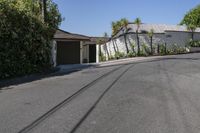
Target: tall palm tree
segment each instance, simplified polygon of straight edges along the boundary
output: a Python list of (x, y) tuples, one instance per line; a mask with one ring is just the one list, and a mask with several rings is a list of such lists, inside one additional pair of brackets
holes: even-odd
[(113, 22), (111, 23), (112, 29), (112, 34), (111, 38), (113, 46), (115, 53), (117, 52), (116, 47), (114, 43), (114, 38), (113, 37), (116, 33), (116, 28), (115, 24), (116, 26), (115, 22)]
[(117, 31), (116, 22), (113, 21), (111, 24), (112, 28), (112, 36), (114, 36), (115, 35)]
[(112, 24), (112, 34), (113, 36), (117, 34), (117, 32), (121, 29), (122, 25), (121, 21), (115, 21), (117, 22), (112, 22), (111, 26)]
[(104, 36), (104, 42), (105, 50), (107, 53), (109, 59), (110, 57), (110, 56), (106, 42), (107, 37), (108, 39), (108, 35), (105, 31)]
[(191, 31), (191, 38), (193, 42), (194, 39), (194, 33), (197, 27), (196, 26), (191, 24), (192, 25), (187, 25), (187, 30)]
[(153, 38), (154, 30), (152, 28), (149, 33), (148, 31), (148, 35), (150, 39), (150, 45), (151, 51), (151, 55), (153, 55)]
[(136, 18), (134, 22), (134, 24), (138, 25), (137, 26), (136, 33), (137, 41), (138, 51), (138, 55), (140, 55), (140, 48), (139, 35), (139, 30), (141, 23), (141, 19), (140, 18)]
[(126, 18), (122, 18), (120, 21), (123, 28), (124, 26), (125, 30), (125, 31), (122, 29), (123, 30), (124, 38), (126, 49), (127, 55), (129, 53), (128, 44), (127, 43), (127, 39), (126, 35), (128, 31), (128, 26), (129, 22)]

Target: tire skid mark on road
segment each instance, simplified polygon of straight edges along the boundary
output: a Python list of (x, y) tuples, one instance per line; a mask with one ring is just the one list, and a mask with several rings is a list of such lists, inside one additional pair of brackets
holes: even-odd
[(75, 98), (91, 87), (93, 86), (104, 78), (110, 75), (116, 71), (120, 69), (124, 66), (126, 65), (122, 65), (104, 74), (91, 82), (83, 87), (67, 98), (49, 110), (44, 114), (28, 125), (19, 131), (18, 133), (26, 133), (33, 129), (34, 128), (45, 120), (60, 109)]
[(118, 81), (120, 80), (125, 73), (128, 73), (126, 72), (134, 66), (132, 65), (130, 66), (117, 77), (107, 88), (100, 96), (95, 102), (92, 106), (80, 120), (72, 129), (70, 132), (71, 133), (75, 133), (76, 131), (80, 126), (87, 118), (90, 114), (95, 108), (105, 95), (117, 82)]

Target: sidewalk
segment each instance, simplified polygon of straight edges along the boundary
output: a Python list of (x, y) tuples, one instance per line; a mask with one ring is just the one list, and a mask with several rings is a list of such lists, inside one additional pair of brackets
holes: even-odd
[(162, 57), (164, 56), (153, 56), (151, 57), (140, 57), (126, 58), (117, 60), (113, 60), (104, 62), (97, 63), (97, 65), (101, 66), (99, 67), (107, 66), (118, 65), (130, 63), (141, 61), (146, 61), (154, 59), (157, 59)]
[(155, 56), (143, 57), (139, 57), (127, 58), (115, 60), (108, 61), (97, 63), (89, 63), (81, 64), (77, 64), (61, 65), (56, 67), (59, 69), (59, 72), (70, 72), (77, 71), (83, 69), (84, 69), (92, 67), (92, 68), (107, 67), (117, 65), (119, 65), (131, 63), (144, 61), (155, 60), (160, 59), (173, 58), (173, 56), (182, 56), (180, 55), (167, 55), (163, 56)]
[(130, 63), (145, 61), (155, 60), (164, 59), (175, 58), (173, 57), (178, 58), (176, 57), (181, 58), (182, 58), (182, 56), (186, 54), (187, 55), (191, 55), (195, 56), (196, 54), (200, 54), (198, 53), (183, 53), (185, 54), (170, 55), (158, 56), (154, 56), (140, 57), (124, 58), (125, 59), (113, 60), (104, 62), (96, 63), (92, 63), (89, 65), (95, 65), (99, 67), (110, 66), (114, 65), (118, 65)]
[(153, 56), (151, 57), (142, 57), (126, 58), (117, 60), (113, 60), (104, 62), (96, 63), (90, 63), (80, 64), (64, 65), (57, 66), (58, 69), (59, 67), (60, 72), (73, 71), (87, 68), (92, 67), (107, 67), (115, 65), (120, 65), (130, 63), (141, 61), (146, 61), (154, 59), (157, 59), (162, 57), (164, 56)]

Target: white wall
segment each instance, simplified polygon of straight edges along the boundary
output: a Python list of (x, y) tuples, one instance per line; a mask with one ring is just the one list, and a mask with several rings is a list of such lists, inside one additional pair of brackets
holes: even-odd
[[(187, 32), (178, 32), (166, 31), (166, 33), (160, 34), (154, 34), (153, 39), (153, 44), (154, 46), (158, 46), (160, 44), (167, 44), (167, 49), (172, 48), (172, 45), (177, 44), (177, 46), (184, 47), (186, 46), (191, 38), (191, 33)], [(126, 48), (124, 38), (124, 36), (121, 36), (117, 38), (106, 43), (106, 45), (105, 45), (101, 45), (101, 50), (108, 60), (108, 55), (106, 52), (106, 47), (107, 45), (108, 50), (110, 55), (114, 56), (115, 54), (115, 52), (114, 47), (115, 46), (116, 51), (122, 52), (126, 54)], [(134, 44), (134, 51), (137, 51), (137, 45), (136, 38), (136, 34), (130, 34), (126, 35), (128, 47), (130, 51), (132, 51), (131, 44)], [(140, 41), (140, 45), (143, 44), (148, 44), (146, 45), (150, 47), (150, 39), (147, 34), (141, 34), (139, 35)], [(196, 40), (200, 40), (200, 33), (195, 33), (194, 35), (194, 39)], [(170, 37), (166, 37), (169, 35), (170, 35)], [(114, 46), (113, 44), (113, 41), (114, 42)]]
[(194, 40), (200, 40), (200, 33), (194, 33)]
[(190, 33), (182, 32), (166, 32), (166, 35), (171, 35), (171, 37), (167, 38), (166, 37), (166, 42), (168, 46), (168, 48), (174, 44), (176, 44), (181, 47), (185, 47), (188, 43), (191, 37)]

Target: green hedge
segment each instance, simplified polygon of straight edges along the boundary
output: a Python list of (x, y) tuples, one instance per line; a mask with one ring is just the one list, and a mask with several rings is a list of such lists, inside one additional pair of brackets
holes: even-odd
[(9, 4), (0, 0), (0, 17), (1, 15), (0, 22), (0, 79), (8, 78), (13, 77), (20, 76), (33, 73), (40, 72), (51, 67), (51, 47), (50, 43), (55, 30), (46, 25), (40, 20), (35, 17), (28, 14), (24, 11), (21, 11), (14, 8)]

